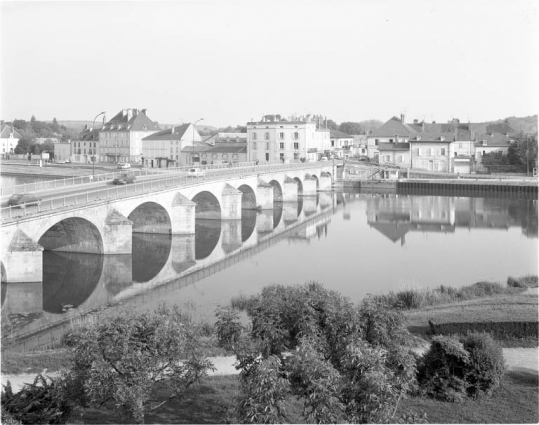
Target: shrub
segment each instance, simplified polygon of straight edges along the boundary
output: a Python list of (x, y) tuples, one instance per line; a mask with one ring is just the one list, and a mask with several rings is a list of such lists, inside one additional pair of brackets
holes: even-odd
[(488, 333), (470, 333), (459, 340), (454, 336), (435, 336), (432, 341), (431, 346), (418, 363), (418, 382), (422, 393), (435, 398), (450, 401), (462, 401), (465, 397), (477, 398), (490, 395), (495, 388), (497, 388), (504, 373), (505, 368), (502, 350)]
[(109, 400), (114, 401), (114, 410), (132, 419), (137, 423), (143, 423), (145, 412), (167, 401), (159, 402), (151, 398), (157, 382), (166, 389), (170, 395), (169, 399), (181, 396), (185, 389), (201, 380), (212, 367), (211, 363), (201, 354), (203, 346), (200, 340), (200, 329), (189, 321), (176, 306), (169, 308), (161, 306), (155, 312), (126, 314), (108, 318), (101, 323), (89, 324), (84, 328), (80, 328), (68, 338), (73, 364), (66, 378), (73, 399), (84, 407), (94, 404), (104, 404)]
[(494, 389), (498, 387), (505, 371), (505, 364), (502, 349), (496, 341), (487, 333), (470, 333), (460, 339), (469, 355), (469, 362), (466, 368), (464, 377), (468, 385), (467, 389), (467, 393), (469, 397), (477, 398), (490, 395)]
[(536, 275), (527, 275), (517, 278), (511, 277), (508, 277), (507, 281), (507, 285), (511, 287), (524, 288), (533, 287), (537, 287), (538, 285), (538, 276)]
[[(62, 424), (66, 423), (72, 411), (72, 406), (68, 400), (64, 383), (62, 379), (56, 379), (46, 378), (39, 374), (35, 379), (33, 384), (25, 384), (19, 392), (13, 393), (11, 385), (9, 381), (2, 391), (1, 396), (2, 411), (11, 416), (11, 420), (19, 421), (25, 424), (39, 424), (43, 423), (52, 424)], [(2, 423), (9, 423), (10, 417), (2, 417)]]
[(236, 410), (237, 419), (241, 422), (268, 421), (286, 421), (283, 401), (292, 394), (304, 405), (303, 418), (305, 422), (381, 421), (393, 421), (398, 403), (414, 386), (416, 373), (414, 357), (407, 348), (409, 336), (401, 313), (374, 299), (369, 299), (359, 308), (337, 292), (324, 289), (320, 284), (311, 282), (304, 285), (289, 286), (273, 285), (263, 288), (260, 294), (242, 302), (252, 323), (250, 333), (240, 326), (237, 319), (225, 310), (218, 312), (217, 332), (221, 343), (233, 349), (237, 357), (243, 391)]

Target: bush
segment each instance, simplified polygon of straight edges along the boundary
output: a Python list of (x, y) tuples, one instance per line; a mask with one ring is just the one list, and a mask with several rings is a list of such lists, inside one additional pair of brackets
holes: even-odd
[[(5, 385), (1, 395), (2, 413), (2, 423), (18, 423), (15, 421), (26, 424), (63, 424), (67, 422), (72, 411), (72, 406), (68, 400), (64, 383), (62, 379), (56, 379), (46, 378), (39, 374), (35, 379), (33, 384), (25, 384), (19, 392), (13, 393), (10, 381)], [(4, 411), (9, 415), (4, 418)], [(8, 421), (16, 420), (12, 422)]]
[(420, 392), (431, 397), (453, 402), (461, 401), (467, 397), (476, 398), (490, 395), (494, 389), (498, 387), (505, 370), (502, 348), (486, 333), (471, 333), (459, 339), (454, 336), (435, 336), (429, 349), (420, 360), (418, 364), (418, 381), (420, 388)]
[(507, 281), (507, 285), (511, 287), (524, 288), (533, 287), (537, 287), (538, 285), (538, 276), (536, 275), (526, 275), (518, 278), (510, 277), (512, 276), (508, 277)]
[(273, 285), (263, 288), (261, 294), (241, 301), (252, 323), (250, 331), (240, 326), (237, 318), (227, 310), (218, 311), (217, 333), (220, 344), (233, 350), (236, 355), (242, 383), (242, 393), (235, 411), (235, 420), (241, 422), (274, 422), (287, 421), (284, 401), (292, 395), (303, 404), (303, 420), (310, 423), (357, 422), (387, 422), (396, 420), (395, 413), (400, 400), (414, 388), (416, 371), (414, 357), (408, 349), (409, 334), (405, 327), (402, 312), (394, 310), (374, 299), (368, 299), (359, 307), (355, 306), (346, 298), (334, 291), (325, 290), (318, 282), (292, 286)]

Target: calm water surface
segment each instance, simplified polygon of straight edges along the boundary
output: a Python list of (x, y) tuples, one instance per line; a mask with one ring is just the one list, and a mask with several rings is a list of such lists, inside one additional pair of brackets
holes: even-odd
[(134, 234), (133, 239), (133, 254), (113, 256), (45, 252), (43, 283), (2, 285), (2, 314), (31, 317), (19, 325), (21, 333), (59, 322), (64, 318), (97, 309), (152, 309), (160, 303), (177, 303), (196, 317), (212, 321), (215, 308), (228, 303), (233, 296), (254, 294), (269, 283), (294, 284), (314, 280), (349, 297), (356, 303), (368, 294), (382, 293), (408, 286), (434, 287), (441, 284), (459, 286), (485, 280), (505, 282), (508, 277), (538, 272), (537, 224), (538, 216), (537, 200), (510, 198), (484, 198), (385, 194), (337, 194), (321, 193), (318, 197), (304, 198), (300, 203), (285, 203), (275, 210), (261, 213), (245, 211), (241, 221), (196, 220), (196, 236), (178, 236)]
[(58, 179), (60, 177), (41, 177), (18, 175), (2, 175), (0, 178), (0, 187), (8, 187), (37, 182), (42, 181), (46, 181)]

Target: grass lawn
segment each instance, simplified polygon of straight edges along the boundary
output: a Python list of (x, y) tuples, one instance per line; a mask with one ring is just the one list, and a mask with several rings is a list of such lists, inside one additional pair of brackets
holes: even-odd
[[(505, 294), (440, 305), (426, 307), (416, 310), (405, 310), (404, 314), (408, 327), (428, 327), (428, 321), (432, 320), (436, 324), (451, 323), (496, 322), (538, 322), (538, 300), (537, 289), (532, 289), (524, 292), (507, 295)], [(517, 339), (512, 339), (500, 340), (502, 347), (537, 347), (537, 338)]]

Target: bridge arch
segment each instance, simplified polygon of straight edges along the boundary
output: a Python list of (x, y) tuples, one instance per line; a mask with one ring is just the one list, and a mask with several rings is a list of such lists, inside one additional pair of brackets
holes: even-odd
[(318, 192), (319, 189), (319, 181), (318, 177), (314, 174), (310, 176), (311, 179), (316, 181), (316, 188)]
[(215, 195), (208, 191), (201, 191), (195, 195), (191, 200), (196, 203), (195, 212), (195, 219), (210, 219), (221, 220), (221, 207), (219, 201)]
[(273, 186), (273, 203), (278, 202), (282, 202), (283, 200), (283, 192), (281, 184), (277, 181), (276, 180), (272, 180), (268, 183)]
[(242, 192), (242, 199), (241, 206), (242, 210), (252, 210), (257, 209), (256, 195), (253, 189), (247, 184), (242, 185), (237, 188)]
[(50, 227), (38, 240), (38, 244), (42, 246), (45, 251), (60, 251), (84, 253), (99, 254), (104, 254), (102, 237), (97, 227), (92, 223), (84, 218), (76, 217), (71, 217), (62, 220)]
[(129, 214), (128, 219), (133, 222), (132, 229), (132, 233), (146, 233), (169, 234), (171, 233), (171, 223), (169, 214), (164, 207), (157, 203), (149, 201), (151, 202), (145, 202), (139, 205)]
[(168, 234), (139, 234), (133, 234), (132, 243), (132, 281), (139, 283), (144, 283), (148, 282), (158, 275), (168, 261), (170, 255), (172, 236)]
[(328, 172), (322, 171), (320, 174), (321, 177), (327, 177), (331, 178), (332, 176), (330, 172)]
[(297, 191), (298, 197), (303, 195), (303, 185), (302, 180), (298, 177), (294, 177), (295, 182), (296, 180), (297, 186)]

